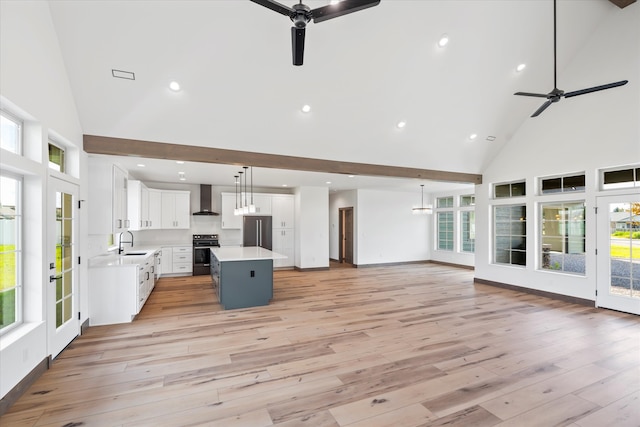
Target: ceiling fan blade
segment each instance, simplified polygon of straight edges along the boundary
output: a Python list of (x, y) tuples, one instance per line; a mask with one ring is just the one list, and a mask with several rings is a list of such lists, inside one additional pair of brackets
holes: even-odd
[(517, 92), (513, 94), (515, 95), (524, 96), (537, 97), (546, 98), (549, 96), (546, 94), (531, 93), (525, 92)]
[(290, 16), (295, 13), (294, 9), (275, 1), (271, 0), (249, 0), (255, 3), (265, 7), (278, 13), (282, 14), (286, 16)]
[(612, 88), (625, 85), (629, 80), (624, 80), (622, 81), (616, 82), (589, 88), (570, 92), (564, 94), (564, 97), (567, 98), (585, 94)]
[(381, 0), (343, 0), (343, 1), (314, 9), (311, 12), (314, 23), (318, 23), (354, 12), (378, 5)]
[(531, 117), (536, 117), (539, 115), (552, 104), (552, 100), (548, 100), (537, 110), (533, 113)]
[(304, 51), (305, 33), (305, 28), (292, 27), (291, 30), (292, 41), (292, 45), (293, 65), (299, 66), (303, 64)]

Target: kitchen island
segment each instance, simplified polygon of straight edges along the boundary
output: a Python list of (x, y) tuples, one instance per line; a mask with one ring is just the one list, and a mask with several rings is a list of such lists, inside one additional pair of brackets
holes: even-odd
[(211, 248), (211, 261), (210, 266), (212, 281), (220, 303), (224, 309), (232, 309), (268, 305), (273, 296), (273, 260), (287, 258), (285, 256), (260, 247), (229, 247)]

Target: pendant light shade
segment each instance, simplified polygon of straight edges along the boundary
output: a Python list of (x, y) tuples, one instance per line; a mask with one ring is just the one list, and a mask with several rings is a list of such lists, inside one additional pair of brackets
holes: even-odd
[(425, 206), (424, 203), (424, 184), (421, 184), (421, 203), (420, 207), (414, 208), (412, 209), (412, 213), (418, 215), (431, 214), (432, 212), (432, 207), (430, 206)]
[[(237, 176), (235, 176), (236, 180), (235, 182), (236, 184), (236, 207), (234, 210), (234, 215), (241, 215), (242, 213), (242, 197), (241, 193), (242, 192), (238, 193), (237, 188), (238, 188), (238, 184), (240, 184), (240, 192), (242, 188), (242, 176), (243, 172), (239, 171)], [(238, 205), (238, 195), (240, 198), (240, 205)]]

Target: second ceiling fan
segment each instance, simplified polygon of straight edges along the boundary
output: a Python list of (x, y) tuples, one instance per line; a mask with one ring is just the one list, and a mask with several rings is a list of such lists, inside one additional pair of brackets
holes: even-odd
[(322, 22), (364, 9), (378, 5), (381, 0), (345, 0), (332, 4), (312, 9), (300, 2), (290, 7), (273, 0), (251, 0), (251, 1), (281, 14), (289, 17), (294, 25), (291, 29), (292, 43), (293, 65), (299, 66), (303, 64), (305, 35), (306, 24), (312, 20), (315, 23)]
[(531, 117), (536, 117), (539, 115), (553, 103), (558, 102), (562, 97), (567, 98), (612, 88), (624, 85), (629, 81), (625, 80), (584, 89), (564, 93), (566, 92), (557, 88), (556, 52), (556, 0), (553, 0), (553, 24), (554, 47), (553, 51), (554, 55), (554, 89), (547, 94), (543, 94), (526, 92), (517, 92), (513, 95), (545, 98), (547, 99), (532, 115)]

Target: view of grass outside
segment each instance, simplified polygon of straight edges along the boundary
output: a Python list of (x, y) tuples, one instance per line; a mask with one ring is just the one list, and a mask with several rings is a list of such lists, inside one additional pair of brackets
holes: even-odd
[(16, 284), (15, 245), (0, 245), (0, 329), (15, 322), (15, 286)]

